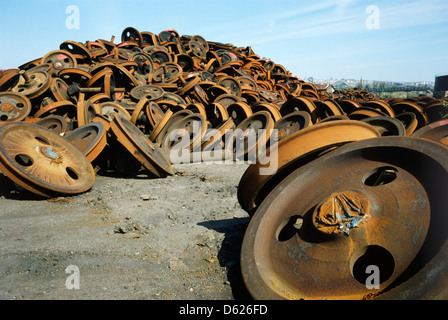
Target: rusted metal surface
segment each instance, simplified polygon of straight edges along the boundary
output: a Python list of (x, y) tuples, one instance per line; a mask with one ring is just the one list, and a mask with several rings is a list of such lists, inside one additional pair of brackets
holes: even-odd
[(93, 185), (95, 177), (91, 164), (76, 147), (64, 138), (40, 126), (23, 122), (6, 124), (0, 127), (0, 168), (3, 173), (24, 189), (46, 197), (66, 194), (75, 195), (89, 190)]
[[(243, 209), (251, 213), (256, 209), (266, 195), (278, 184), (279, 180), (285, 177), (295, 169), (318, 157), (322, 152), (338, 146), (358, 140), (367, 139), (380, 136), (380, 133), (372, 126), (364, 122), (351, 120), (341, 120), (317, 124), (296, 132), (281, 140), (269, 148), (264, 158), (259, 159), (259, 161), (249, 166), (240, 181), (238, 188), (238, 200)], [(277, 161), (274, 166), (271, 162), (271, 156), (274, 152), (278, 154), (273, 161)], [(261, 169), (265, 170), (263, 175)]]
[[(439, 287), (424, 277), (437, 277), (442, 283), (446, 277), (446, 260), (447, 232), (445, 227), (438, 226), (445, 218), (444, 191), (448, 183), (448, 164), (446, 156), (447, 148), (441, 144), (430, 141), (405, 137), (380, 137), (351, 143), (336, 149), (291, 173), (268, 195), (251, 220), (244, 238), (241, 255), (242, 275), (249, 290), (256, 299), (359, 299), (380, 298), (399, 299), (405, 297), (412, 299), (423, 296), (447, 297), (447, 289)], [(370, 265), (378, 266), (381, 274), (379, 289), (366, 286), (366, 268)], [(423, 172), (422, 165), (429, 170)]]
[[(134, 175), (145, 172), (152, 178), (163, 178), (174, 174), (173, 163), (180, 160), (195, 161), (194, 152), (202, 153), (198, 159), (248, 161), (249, 165), (238, 186), (238, 202), (251, 218), (243, 243), (241, 262), (244, 281), (253, 297), (259, 299), (334, 299), (448, 297), (447, 290), (434, 283), (434, 276), (446, 278), (446, 228), (439, 227), (444, 209), (442, 190), (447, 190), (447, 100), (429, 96), (410, 99), (381, 99), (373, 93), (360, 89), (326, 91), (294, 75), (282, 65), (257, 55), (252, 48), (205, 40), (201, 35), (182, 35), (172, 28), (155, 33), (128, 27), (123, 30), (119, 44), (114, 39), (80, 42), (68, 40), (60, 44), (59, 48), (14, 69), (0, 71), (0, 170), (22, 188), (45, 197), (79, 194), (92, 188), (95, 175), (103, 172)], [(371, 290), (362, 285), (363, 258), (370, 255), (383, 257), (387, 279), (381, 282), (381, 290)], [(173, 159), (178, 151), (186, 151), (186, 157)]]

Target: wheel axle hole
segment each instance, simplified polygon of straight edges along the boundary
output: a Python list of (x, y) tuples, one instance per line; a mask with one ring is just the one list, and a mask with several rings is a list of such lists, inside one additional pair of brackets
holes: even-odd
[(16, 154), (15, 158), (14, 158), (17, 163), (22, 166), (27, 167), (31, 166), (33, 164), (33, 160), (27, 155), (21, 154), (17, 155)]
[(287, 241), (288, 240), (292, 238), (302, 226), (303, 221), (302, 217), (298, 215), (294, 215), (285, 220), (284, 222), (280, 224), (279, 228), (277, 230), (277, 240), (281, 242)]
[(380, 167), (375, 169), (368, 174), (364, 181), (364, 184), (368, 186), (375, 186), (384, 185), (390, 183), (396, 179), (398, 174), (398, 170), (392, 167), (384, 166), (385, 167)]
[(383, 247), (376, 245), (369, 245), (353, 256), (354, 263), (352, 265), (352, 274), (355, 279), (362, 284), (365, 285), (368, 278), (372, 276), (378, 278), (378, 284), (384, 283), (386, 281), (392, 276), (395, 266), (395, 262), (391, 253)]
[(67, 174), (74, 180), (78, 180), (79, 178), (78, 174), (72, 169), (72, 168), (68, 167), (66, 169)]
[(93, 132), (88, 131), (90, 132), (87, 132), (83, 135), (81, 139), (85, 139), (93, 134), (91, 133)]
[(43, 137), (38, 136), (34, 138), (36, 139), (36, 140), (47, 145), (50, 145), (49, 141), (45, 138)]

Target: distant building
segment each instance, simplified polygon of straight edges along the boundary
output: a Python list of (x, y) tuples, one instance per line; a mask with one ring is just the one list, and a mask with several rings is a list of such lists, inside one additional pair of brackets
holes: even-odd
[(448, 90), (448, 74), (444, 74), (446, 75), (436, 75), (435, 79), (434, 90), (434, 97), (438, 98), (443, 97), (445, 97)]

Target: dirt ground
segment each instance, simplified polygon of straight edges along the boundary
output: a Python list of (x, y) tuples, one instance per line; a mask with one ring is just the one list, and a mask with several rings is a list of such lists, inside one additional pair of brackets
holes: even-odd
[[(160, 179), (118, 177), (97, 174), (94, 186), (91, 190), (81, 195), (44, 200), (25, 191), (19, 191), (9, 179), (0, 173), (0, 239), (1, 248), (0, 260), (0, 299), (7, 300), (133, 299), (168, 300), (246, 300), (250, 298), (241, 277), (240, 266), (240, 248), (249, 219), (248, 214), (239, 205), (236, 194), (239, 181), (249, 164), (243, 163), (208, 163), (174, 165), (175, 175)], [(79, 289), (67, 287), (66, 282), (74, 285), (73, 276), (79, 276)]]

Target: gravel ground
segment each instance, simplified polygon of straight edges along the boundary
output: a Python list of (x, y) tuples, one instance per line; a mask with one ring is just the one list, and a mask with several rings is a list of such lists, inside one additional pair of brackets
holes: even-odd
[(244, 300), (251, 299), (241, 278), (239, 249), (249, 220), (247, 213), (241, 209), (236, 196), (238, 183), (248, 164), (242, 163), (201, 163), (173, 165), (177, 174), (163, 179), (150, 179), (146, 177), (118, 177), (97, 174), (95, 184), (91, 190), (81, 195), (44, 200), (25, 191), (19, 191), (9, 179), (0, 174), (0, 241), (1, 245), (0, 284), (0, 300), (132, 299), (169, 300)]

